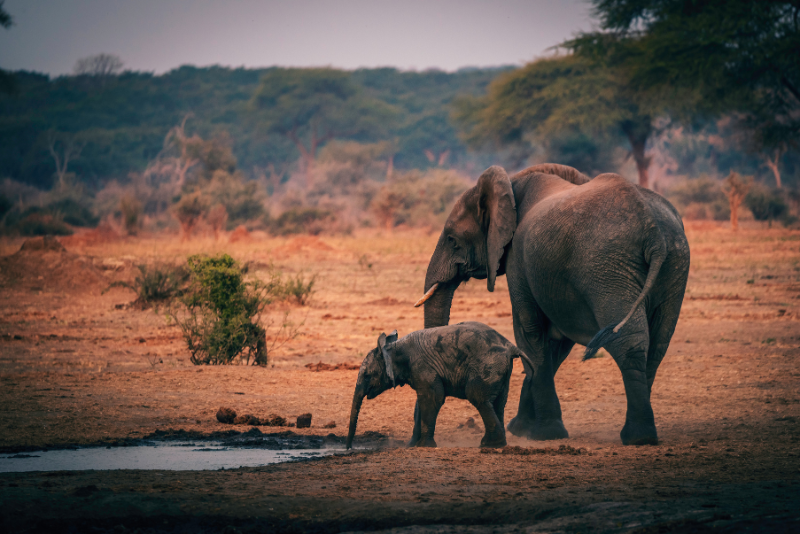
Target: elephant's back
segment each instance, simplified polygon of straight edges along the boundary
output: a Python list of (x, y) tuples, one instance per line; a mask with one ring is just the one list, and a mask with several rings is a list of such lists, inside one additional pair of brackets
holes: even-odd
[[(531, 292), (547, 316), (570, 338), (579, 342), (588, 341), (602, 325), (597, 324), (598, 310), (613, 305), (626, 313), (641, 291), (648, 272), (647, 251), (654, 239), (660, 239), (663, 233), (668, 246), (677, 245), (679, 256), (683, 255), (684, 238), (681, 220), (672, 213), (672, 206), (655, 198), (655, 193), (643, 190), (616, 174), (604, 174), (586, 184), (559, 192), (541, 201), (527, 213), (516, 233), (523, 239), (521, 250), (514, 251), (525, 272)], [(647, 304), (657, 304), (667, 293), (655, 291)], [(661, 269), (660, 278), (667, 270)]]
[(472, 378), (494, 374), (504, 375), (511, 364), (511, 355), (517, 352), (516, 346), (491, 327), (479, 322), (465, 322), (417, 331), (408, 335), (410, 341), (424, 348), (425, 360), (435, 371), (440, 376), (455, 388), (462, 387)]

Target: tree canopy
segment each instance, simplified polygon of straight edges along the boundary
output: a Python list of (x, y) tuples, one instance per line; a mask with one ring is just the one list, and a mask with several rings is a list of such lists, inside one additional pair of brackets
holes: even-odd
[[(574, 55), (537, 60), (520, 69), (501, 75), (490, 85), (486, 96), (481, 98), (464, 98), (459, 101), (455, 115), (457, 121), (462, 125), (464, 138), (471, 146), (537, 144), (545, 146), (549, 152), (567, 139), (572, 143), (589, 143), (589, 136), (599, 140), (610, 140), (621, 137), (627, 139), (638, 169), (640, 185), (647, 186), (649, 159), (645, 154), (646, 142), (653, 130), (651, 113), (646, 104), (627, 88), (614, 69)], [(586, 172), (604, 171), (608, 169), (584, 168)], [(595, 166), (595, 162), (585, 160), (584, 165)]]
[[(0, 68), (0, 93), (13, 93), (16, 88), (13, 77), (10, 73)], [(13, 20), (9, 13), (2, 7), (6, 0), (0, 0), (0, 27), (7, 29), (13, 25)]]
[(318, 147), (330, 140), (341, 137), (354, 138), (369, 136), (373, 139), (381, 139), (390, 132), (391, 123), (397, 114), (395, 109), (383, 102), (364, 95), (353, 82), (348, 73), (328, 68), (310, 69), (274, 69), (265, 74), (253, 97), (253, 104), (259, 112), (258, 120), (263, 120), (268, 131), (285, 136), (292, 141), (302, 155), (308, 169), (313, 163)]
[(800, 2), (772, 0), (594, 0), (593, 4), (600, 18), (602, 31), (587, 33), (567, 44), (583, 57), (600, 58), (624, 69), (633, 90), (646, 93), (664, 103), (673, 117), (689, 120), (735, 112), (752, 138), (752, 147), (757, 150), (785, 149), (800, 142), (800, 62), (797, 58), (800, 50)]

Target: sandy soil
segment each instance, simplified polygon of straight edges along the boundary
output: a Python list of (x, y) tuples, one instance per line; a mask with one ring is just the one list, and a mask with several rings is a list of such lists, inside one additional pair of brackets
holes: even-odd
[[(570, 439), (537, 443), (510, 436), (506, 455), (478, 449), (482, 430), (477, 412), (468, 402), (449, 398), (438, 419), (436, 451), (392, 447), (300, 463), (214, 472), (161, 472), (139, 471), (0, 474), (0, 524), (10, 531), (301, 531), (373, 530), (451, 532), (665, 532), (800, 531), (800, 232), (752, 225), (735, 234), (716, 224), (698, 222), (687, 228), (692, 252), (692, 267), (681, 319), (655, 384), (652, 398), (661, 444), (648, 447), (622, 447), (618, 434), (624, 422), (625, 398), (619, 371), (608, 355), (581, 364), (578, 346), (555, 378)], [(311, 372), (306, 363), (359, 363), (381, 332), (397, 328), (401, 335), (422, 326), (422, 310), (413, 309), (437, 235), (402, 230), (390, 235), (372, 232), (340, 237), (277, 239), (255, 236), (234, 243), (154, 237), (124, 240), (77, 238), (65, 241), (66, 251), (19, 251), (22, 241), (0, 241), (0, 449), (7, 452), (82, 444), (112, 443), (172, 428), (209, 433), (233, 427), (217, 422), (214, 415), (221, 405), (258, 416), (314, 414), (311, 429), (290, 429), (303, 435), (345, 434), (356, 370)], [(291, 306), (293, 321), (304, 321), (303, 334), (272, 354), (268, 368), (191, 366), (178, 329), (166, 321), (164, 310), (142, 310), (128, 306), (135, 294), (120, 287), (101, 293), (114, 280), (131, 280), (137, 262), (180, 261), (190, 253), (228, 251), (260, 277), (271, 264), (287, 273), (317, 274), (317, 290), (309, 306)], [(451, 321), (480, 320), (513, 340), (506, 280), (499, 280), (494, 294), (474, 280), (456, 292)], [(358, 432), (379, 432), (394, 440), (406, 440), (411, 434), (414, 392), (406, 386), (364, 402)], [(505, 419), (514, 416), (523, 376), (517, 360)], [(463, 424), (473, 416), (477, 429)], [(260, 427), (263, 433), (287, 428)]]

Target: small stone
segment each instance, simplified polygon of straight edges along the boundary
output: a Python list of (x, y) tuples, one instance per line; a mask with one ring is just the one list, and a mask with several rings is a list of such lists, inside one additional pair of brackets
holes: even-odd
[(323, 428), (329, 429), (336, 428), (336, 424), (335, 421), (331, 421), (322, 426), (324, 427)]
[(269, 426), (286, 426), (286, 419), (276, 414), (271, 414), (264, 420), (263, 424)]
[(311, 426), (312, 414), (310, 413), (306, 413), (298, 416), (296, 424), (297, 428), (308, 428)]
[(245, 414), (235, 417), (233, 424), (250, 425), (260, 425), (261, 421), (255, 416), (251, 414)]
[(236, 412), (232, 409), (224, 407), (221, 407), (216, 414), (216, 418), (220, 423), (229, 424), (233, 424), (235, 419), (237, 415)]

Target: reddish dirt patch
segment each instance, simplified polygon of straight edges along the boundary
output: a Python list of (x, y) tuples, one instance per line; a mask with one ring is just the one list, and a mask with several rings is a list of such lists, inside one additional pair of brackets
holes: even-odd
[(229, 236), (229, 243), (245, 242), (249, 242), (253, 240), (253, 238), (251, 234), (245, 226), (240, 225), (233, 230)]
[(336, 249), (322, 241), (319, 237), (307, 235), (303, 235), (291, 239), (290, 241), (283, 245), (275, 248), (273, 252), (277, 254), (293, 254), (305, 251), (332, 251)]
[(117, 231), (109, 225), (105, 224), (101, 224), (98, 228), (92, 229), (81, 229), (69, 236), (60, 237), (59, 240), (63, 245), (70, 248), (75, 247), (96, 246), (121, 240), (122, 238)]
[(0, 258), (0, 286), (40, 290), (76, 292), (94, 292), (108, 285), (109, 281), (95, 264), (94, 259), (68, 252), (56, 239), (34, 238), (24, 242), (20, 250), (10, 256)]

